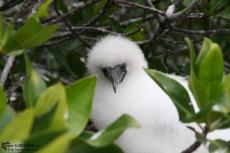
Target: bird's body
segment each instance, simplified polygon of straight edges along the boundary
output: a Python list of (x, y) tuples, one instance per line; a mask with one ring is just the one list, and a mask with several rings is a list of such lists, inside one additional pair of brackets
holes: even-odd
[[(97, 82), (96, 91), (93, 103), (92, 119), (95, 126), (99, 129), (105, 128), (123, 114), (128, 114), (134, 117), (140, 124), (142, 128), (136, 129), (129, 129), (115, 142), (123, 149), (125, 153), (179, 153), (195, 142), (194, 132), (189, 129), (179, 121), (178, 113), (174, 105), (169, 98), (151, 78), (147, 75), (143, 69), (143, 67), (147, 67), (147, 65), (142, 52), (136, 44), (129, 40), (118, 36), (108, 36), (97, 43), (92, 49), (89, 54), (87, 65), (90, 73), (97, 75)], [(122, 65), (125, 65), (125, 71), (123, 66), (119, 72), (118, 71), (123, 77), (119, 81), (114, 83), (113, 77), (110, 76), (106, 70), (106, 66), (111, 71)], [(204, 146), (202, 146), (194, 153), (206, 153), (208, 152)], [(172, 76), (185, 86), (187, 85), (186, 81), (178, 77)], [(121, 70), (126, 73), (120, 73)]]
[(102, 129), (106, 127), (124, 113), (129, 114), (132, 116), (140, 123), (141, 127), (140, 129), (129, 129), (118, 139), (117, 144), (122, 147), (126, 153), (178, 153), (186, 148), (195, 141), (195, 138), (193, 132), (180, 123), (178, 119), (178, 114), (175, 107), (168, 97), (160, 88), (160, 87), (151, 80), (142, 69), (134, 75), (132, 75), (132, 78), (126, 80), (122, 86), (118, 86), (117, 93), (115, 94), (112, 89), (110, 84), (102, 80), (98, 80), (94, 101), (92, 116), (92, 120), (97, 128)]

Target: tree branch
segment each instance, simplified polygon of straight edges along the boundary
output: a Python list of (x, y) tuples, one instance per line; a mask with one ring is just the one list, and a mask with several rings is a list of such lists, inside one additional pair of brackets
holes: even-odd
[[(191, 153), (195, 151), (199, 148), (202, 143), (198, 140), (196, 140), (193, 144), (183, 151), (181, 152), (184, 153)], [(206, 138), (208, 131), (207, 125), (203, 130), (202, 135), (203, 133), (204, 138)]]
[(4, 86), (5, 82), (6, 81), (11, 68), (15, 60), (15, 56), (10, 56), (7, 60), (7, 61), (1, 75), (0, 81), (2, 86)]
[(158, 9), (146, 6), (141, 4), (128, 1), (124, 0), (114, 0), (115, 2), (116, 3), (125, 5), (134, 7), (139, 8), (140, 8), (150, 11), (154, 13), (159, 14), (164, 16), (166, 14), (164, 12)]
[(230, 34), (230, 29), (218, 29), (202, 30), (194, 30), (182, 29), (173, 27), (169, 28), (173, 31), (182, 33), (191, 34), (203, 35), (214, 34)]
[(181, 20), (183, 18), (188, 17), (186, 16), (190, 15), (191, 12), (199, 6), (200, 0), (193, 0), (193, 2), (187, 7), (183, 10), (172, 15), (168, 18), (168, 21), (172, 22), (174, 21)]

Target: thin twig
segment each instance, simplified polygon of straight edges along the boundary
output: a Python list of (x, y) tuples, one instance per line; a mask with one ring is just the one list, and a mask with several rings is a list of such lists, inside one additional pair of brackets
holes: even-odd
[(180, 20), (186, 17), (192, 13), (192, 11), (198, 7), (200, 2), (200, 0), (193, 0), (193, 2), (187, 7), (183, 10), (174, 14), (169, 17), (171, 18), (168, 18), (168, 21), (174, 22), (178, 20)]
[(9, 1), (4, 4), (0, 7), (0, 12), (5, 11), (12, 8), (13, 7), (19, 3), (23, 2), (23, 0), (12, 0), (10, 1)]
[(230, 34), (230, 29), (218, 29), (202, 30), (192, 30), (184, 29), (176, 28), (172, 27), (171, 29), (172, 31), (184, 33), (189, 34), (205, 35), (210, 34)]
[(11, 68), (15, 60), (15, 56), (10, 56), (7, 60), (7, 61), (1, 75), (0, 81), (2, 86), (4, 86), (4, 85), (6, 81)]
[(140, 8), (150, 11), (154, 13), (159, 14), (164, 16), (166, 14), (164, 12), (158, 9), (150, 7), (137, 3), (124, 0), (114, 0), (115, 2), (116, 3), (125, 5), (134, 7), (139, 8)]
[(85, 2), (79, 2), (79, 4), (69, 11), (65, 13), (60, 16), (57, 15), (57, 16), (50, 17), (50, 18), (44, 21), (45, 23), (49, 22), (53, 23), (57, 23), (63, 20), (63, 18), (68, 18), (68, 17), (73, 15), (78, 11), (86, 8), (100, 1), (101, 0), (89, 0)]
[[(198, 140), (195, 141), (195, 142), (186, 149), (183, 151), (181, 152), (184, 153), (191, 153), (195, 151), (201, 146), (201, 145), (203, 143)], [(208, 131), (209, 131), (207, 127), (206, 126), (203, 130), (202, 135), (203, 133), (204, 138), (206, 138)]]
[[(80, 38), (82, 37), (78, 36), (77, 35), (70, 24), (68, 22), (65, 17), (62, 17), (62, 20), (65, 24), (69, 30), (72, 34), (71, 36), (73, 39), (76, 38), (86, 46), (89, 47), (91, 47), (91, 45), (90, 45), (82, 39)], [(56, 14), (61, 17), (62, 16), (58, 9), (57, 0), (54, 1), (54, 6)]]
[(101, 17), (105, 15), (107, 9), (108, 9), (112, 2), (112, 0), (107, 0), (105, 4), (101, 10), (95, 17), (90, 20), (85, 24), (83, 25), (86, 26), (90, 26), (97, 22)]

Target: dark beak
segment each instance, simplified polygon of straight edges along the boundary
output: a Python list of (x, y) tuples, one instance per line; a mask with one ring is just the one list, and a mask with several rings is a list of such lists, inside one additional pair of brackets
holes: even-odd
[(116, 91), (117, 85), (123, 81), (127, 73), (126, 66), (125, 64), (119, 64), (121, 65), (117, 65), (114, 67), (110, 67), (102, 68), (102, 71), (104, 75), (107, 79), (111, 81), (113, 88), (113, 89), (116, 94)]

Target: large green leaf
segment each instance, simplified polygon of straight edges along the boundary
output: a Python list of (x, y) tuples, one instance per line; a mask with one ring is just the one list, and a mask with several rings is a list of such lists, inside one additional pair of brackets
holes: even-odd
[(70, 143), (73, 138), (73, 137), (72, 133), (65, 133), (55, 139), (51, 142), (36, 152), (39, 153), (65, 153), (68, 148), (68, 147)]
[(196, 66), (195, 68), (196, 58), (197, 58), (196, 55), (194, 47), (190, 38), (186, 37), (185, 39), (187, 43), (189, 48), (190, 58), (190, 68), (191, 70), (189, 71), (193, 71), (196, 72)]
[(115, 145), (111, 144), (103, 147), (95, 147), (91, 146), (83, 141), (77, 138), (73, 140), (67, 152), (68, 153), (123, 153), (123, 152), (120, 148)]
[(48, 112), (53, 108), (55, 104), (57, 104), (55, 112), (50, 122), (49, 126), (49, 130), (56, 130), (63, 129), (65, 126), (65, 113), (67, 113), (67, 106), (65, 90), (64, 86), (60, 83), (58, 83), (50, 87), (44, 92), (41, 95), (37, 101), (35, 109), (35, 112), (36, 116), (40, 116), (43, 115)]
[(1, 132), (4, 128), (6, 125), (7, 127), (7, 125), (15, 116), (15, 112), (10, 106), (6, 105), (6, 106), (0, 117), (0, 134)]
[(26, 68), (26, 77), (27, 77), (25, 81), (24, 88), (23, 97), (24, 95), (25, 102), (28, 108), (34, 106), (36, 101), (44, 90), (46, 89), (46, 85), (45, 83), (39, 75), (32, 67), (31, 61), (29, 60), (27, 56), (25, 56)]
[[(50, 132), (46, 131), (40, 131), (39, 133), (31, 135), (25, 142), (25, 144), (32, 144), (37, 146), (39, 146), (34, 148), (34, 149), (38, 149), (43, 147), (45, 146), (60, 136), (66, 132), (64, 131), (54, 131)], [(19, 153), (28, 153), (28, 149), (27, 151), (25, 147), (25, 151), (24, 149), (22, 152)]]
[(54, 0), (46, 0), (46, 1), (42, 3), (39, 7), (37, 12), (36, 12), (34, 16), (35, 18), (46, 17), (48, 16), (48, 9), (51, 4), (53, 1)]
[(224, 82), (224, 90), (228, 98), (229, 105), (230, 103), (230, 74), (229, 74), (225, 77)]
[(228, 76), (225, 76), (224, 80), (223, 89), (222, 93), (219, 99), (219, 101), (215, 106), (215, 110), (217, 110), (223, 113), (228, 114), (230, 111), (230, 74), (226, 75)]
[(209, 148), (209, 152), (212, 153), (229, 153), (230, 151), (230, 141), (228, 142), (227, 142), (223, 140), (217, 139), (219, 140), (216, 140), (210, 141)]
[(212, 41), (210, 39), (206, 38), (205, 38), (203, 42), (202, 47), (198, 56), (196, 62), (197, 65), (201, 65), (200, 64), (207, 55), (209, 51), (210, 47), (212, 43)]
[(92, 105), (92, 103), (94, 92), (96, 81), (96, 77), (92, 76), (80, 80), (66, 87), (67, 100), (68, 104), (68, 126), (69, 128), (76, 136), (80, 134), (84, 129), (87, 124), (88, 120), (90, 116)]
[(4, 111), (6, 106), (6, 101), (7, 103), (6, 98), (3, 88), (2, 88), (0, 84), (0, 117), (1, 117)]
[(206, 104), (208, 100), (208, 96), (206, 88), (201, 83), (198, 79), (194, 72), (195, 71), (191, 71), (189, 78), (189, 87), (192, 92), (194, 97), (195, 97), (196, 103), (197, 103), (199, 108), (201, 108), (205, 107)]
[(195, 114), (194, 108), (193, 107), (189, 96), (185, 88), (175, 80), (168, 77), (162, 73), (158, 71), (154, 70), (150, 70), (146, 69), (146, 71), (150, 76), (165, 92), (171, 99), (175, 105), (179, 113), (179, 117), (181, 121), (186, 122), (188, 122), (190, 117)]
[(36, 47), (47, 41), (56, 31), (57, 30), (57, 26), (53, 25), (46, 25), (44, 26), (40, 23), (34, 18), (29, 18), (24, 25), (9, 38), (4, 46), (4, 53), (8, 53), (17, 50), (22, 49), (26, 49)]
[(206, 52), (207, 52), (203, 58), (200, 58), (201, 61), (198, 61), (198, 66), (197, 64), (198, 70), (198, 78), (205, 88), (206, 88), (208, 95), (207, 94), (209, 101), (215, 100), (220, 94), (221, 92), (221, 85), (223, 77), (224, 71), (224, 62), (222, 53), (220, 48), (217, 44), (213, 43), (212, 43)]
[(11, 120), (8, 124), (3, 130), (0, 135), (0, 140), (9, 141), (15, 141), (19, 142), (24, 140), (28, 137), (32, 127), (34, 117), (34, 113), (33, 109), (28, 109), (18, 114), (17, 115), (14, 119)]
[(40, 116), (50, 111), (52, 107), (54, 107), (55, 104), (64, 99), (65, 99), (65, 89), (61, 83), (58, 83), (54, 85), (49, 87), (49, 88), (42, 93), (36, 103), (35, 111), (35, 115), (38, 116)]
[(4, 18), (1, 14), (0, 16), (0, 52), (1, 54), (4, 50), (4, 46), (9, 38), (14, 32), (13, 28), (11, 27), (13, 26), (11, 26), (5, 22)]
[(113, 143), (127, 128), (131, 128), (135, 127), (136, 128), (140, 126), (135, 119), (134, 119), (130, 116), (125, 114), (118, 118), (118, 119), (105, 129), (102, 129), (102, 130), (98, 132), (93, 135), (89, 136), (89, 135), (82, 133), (84, 134), (79, 137), (81, 138), (86, 142), (91, 145), (97, 147), (102, 147)]
[(221, 17), (225, 19), (230, 19), (230, 6), (228, 6), (228, 7), (223, 10), (223, 11), (216, 15), (217, 17)]

